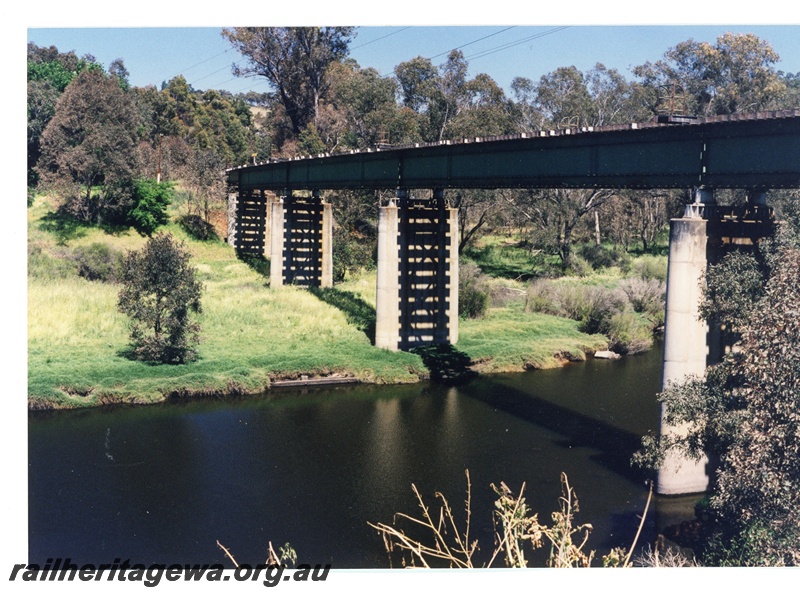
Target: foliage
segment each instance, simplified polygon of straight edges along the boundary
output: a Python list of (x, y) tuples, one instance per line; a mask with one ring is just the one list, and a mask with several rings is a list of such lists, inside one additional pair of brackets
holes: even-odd
[(653, 63), (648, 62), (633, 69), (634, 74), (641, 79), (644, 86), (652, 90), (650, 96), (651, 108), (655, 113), (659, 108), (657, 101), (659, 87), (678, 84), (685, 92), (688, 113), (701, 116), (761, 111), (775, 108), (781, 104), (787, 92), (786, 84), (778, 75), (773, 66), (780, 58), (769, 43), (752, 34), (740, 34), (726, 33), (718, 38), (714, 44), (689, 40), (678, 44), (666, 52), (663, 59)]
[(167, 209), (172, 199), (174, 191), (174, 185), (169, 182), (158, 182), (148, 179), (138, 179), (132, 183), (134, 188), (132, 206), (128, 212), (128, 221), (141, 235), (151, 236), (159, 226), (166, 224), (168, 220)]
[(624, 267), (630, 260), (628, 253), (615, 247), (609, 247), (605, 245), (592, 243), (580, 246), (578, 250), (578, 255), (587, 261), (593, 269), (607, 268), (615, 266)]
[(118, 309), (130, 318), (130, 336), (133, 346), (133, 352), (137, 359), (167, 363), (184, 363), (196, 359), (196, 346), (199, 341), (199, 325), (191, 319), (190, 314), (200, 312), (201, 283), (196, 280), (196, 272), (190, 264), (188, 252), (168, 234), (150, 238), (142, 250), (129, 252), (124, 262), (121, 279), (123, 286), (118, 299)]
[(178, 223), (185, 232), (193, 238), (200, 241), (215, 240), (219, 238), (213, 226), (208, 222), (198, 215), (185, 215), (178, 218)]
[(464, 262), (459, 265), (459, 299), (458, 312), (460, 317), (467, 318), (480, 318), (485, 316), (490, 306), (491, 293), (488, 283), (488, 277), (483, 274), (478, 266), (471, 262)]
[(749, 317), (764, 292), (765, 274), (764, 266), (752, 252), (734, 250), (729, 252), (717, 263), (709, 266), (706, 276), (706, 285), (700, 307), (700, 314), (705, 318), (715, 317), (720, 325), (734, 331)]
[(353, 27), (241, 27), (222, 30), (222, 34), (247, 60), (247, 66), (233, 66), (235, 76), (257, 76), (265, 78), (276, 90), (280, 101), (290, 122), (293, 133), (297, 135), (310, 123), (317, 123), (321, 98), (325, 96), (330, 83), (327, 71), (332, 64), (346, 57), (350, 40), (353, 35)]
[[(625, 354), (634, 354), (648, 350), (652, 345), (653, 328), (663, 323), (664, 300), (662, 287), (652, 290), (650, 283), (627, 279), (622, 281), (614, 288), (581, 284), (566, 284), (544, 279), (530, 283), (526, 298), (526, 310), (566, 317), (580, 322), (581, 331), (591, 334), (601, 333), (609, 339), (609, 348)], [(631, 289), (643, 285), (645, 289), (642, 296), (635, 295)], [(645, 313), (645, 305), (647, 318), (638, 314)], [(634, 295), (634, 302), (629, 298)]]
[(354, 191), (343, 191), (332, 197), (334, 219), (332, 245), (333, 253), (333, 281), (340, 282), (362, 270), (373, 270), (376, 264), (377, 244), (377, 226), (376, 199), (374, 194)]
[(601, 329), (609, 339), (609, 349), (624, 354), (637, 354), (649, 350), (653, 344), (653, 338), (652, 325), (642, 321), (636, 314), (629, 311), (613, 313), (610, 318), (602, 323)]
[(666, 282), (667, 276), (667, 268), (668, 264), (666, 259), (650, 255), (643, 255), (632, 262), (631, 267), (631, 272), (637, 277), (647, 280), (657, 280), (662, 282)]
[(654, 278), (635, 278), (628, 278), (620, 282), (619, 287), (626, 295), (634, 311), (637, 313), (647, 314), (655, 319), (663, 319), (664, 315), (666, 287), (666, 283)]
[[(704, 557), (708, 563), (735, 565), (797, 565), (800, 561), (800, 432), (800, 370), (796, 355), (800, 347), (800, 323), (796, 299), (800, 292), (800, 253), (796, 246), (784, 245), (777, 249), (772, 270), (761, 297), (755, 301), (744, 324), (740, 325), (741, 341), (722, 363), (708, 368), (704, 379), (692, 378), (667, 388), (660, 396), (671, 423), (688, 425), (687, 435), (681, 437), (671, 434), (646, 439), (636, 461), (652, 466), (659, 464), (668, 450), (675, 450), (693, 459), (705, 452), (720, 461), (710, 501), (715, 523), (714, 533), (706, 547)], [(719, 303), (725, 310), (727, 292), (723, 287), (715, 300), (706, 302), (707, 308)], [(734, 269), (749, 261), (740, 256), (731, 260)]]
[(87, 246), (76, 248), (73, 252), (73, 258), (77, 266), (78, 275), (90, 281), (115, 282), (119, 280), (123, 259), (123, 254), (104, 243), (95, 242)]
[(109, 213), (116, 215), (116, 205), (121, 202), (121, 186), (130, 180), (133, 170), (137, 123), (137, 114), (130, 99), (113, 79), (96, 70), (89, 70), (75, 78), (58, 100), (54, 115), (41, 136), (41, 155), (37, 168), (45, 187), (60, 190), (67, 211), (82, 221), (101, 222), (108, 218)]

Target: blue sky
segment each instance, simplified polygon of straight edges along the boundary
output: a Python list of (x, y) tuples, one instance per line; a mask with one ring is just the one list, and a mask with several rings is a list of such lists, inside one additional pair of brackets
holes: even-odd
[[(396, 65), (419, 55), (441, 65), (450, 49), (461, 48), (470, 65), (470, 76), (485, 72), (508, 91), (513, 77), (520, 76), (535, 79), (559, 67), (573, 65), (585, 72), (599, 62), (632, 78), (630, 68), (648, 61), (658, 60), (668, 48), (688, 39), (713, 43), (724, 32), (753, 33), (770, 43), (782, 59), (775, 67), (788, 72), (800, 72), (800, 26), (735, 24), (721, 25), (553, 25), (529, 26), (503, 24), (480, 26), (433, 26), (429, 25), (363, 26), (356, 29), (357, 34), (351, 45), (351, 56), (363, 67), (374, 67), (383, 75), (391, 75)], [(226, 89), (233, 92), (269, 89), (263, 81), (233, 77), (230, 65), (243, 59), (220, 34), (222, 27), (87, 27), (78, 25), (70, 28), (27, 28), (27, 38), (41, 46), (55, 45), (61, 51), (74, 50), (78, 55), (93, 54), (105, 67), (116, 58), (123, 58), (133, 85), (160, 84), (181, 73), (195, 89)]]

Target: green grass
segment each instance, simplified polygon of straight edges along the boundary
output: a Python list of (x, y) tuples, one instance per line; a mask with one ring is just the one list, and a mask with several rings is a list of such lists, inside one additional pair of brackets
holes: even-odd
[(472, 358), (476, 364), (474, 368), (482, 373), (558, 367), (565, 361), (585, 360), (587, 352), (607, 348), (607, 339), (599, 335), (589, 335), (578, 331), (578, 322), (563, 318), (537, 313), (525, 313), (517, 304), (502, 308), (493, 308), (485, 319), (461, 320), (460, 325), (460, 337), (457, 347)]
[[(130, 230), (111, 233), (92, 227), (62, 223), (52, 217), (52, 206), (40, 196), (29, 209), (28, 346), (28, 391), (30, 408), (73, 407), (122, 402), (143, 403), (162, 401), (171, 395), (180, 396), (262, 392), (276, 379), (337, 374), (375, 383), (409, 383), (425, 378), (428, 373), (419, 355), (403, 352), (391, 352), (373, 347), (371, 335), (374, 331), (375, 272), (366, 273), (328, 290), (312, 292), (290, 287), (271, 290), (262, 272), (237, 259), (232, 249), (220, 241), (193, 241), (174, 223), (164, 228), (186, 244), (204, 287), (199, 323), (202, 327), (198, 361), (183, 365), (152, 365), (128, 359), (128, 321), (115, 309), (119, 286), (79, 278), (70, 258), (74, 248), (100, 242), (120, 251), (140, 248), (147, 240)], [(579, 333), (574, 321), (523, 311), (522, 301), (511, 302), (501, 308), (493, 308), (485, 319), (462, 321), (457, 349), (471, 356), (480, 372), (503, 371), (555, 366), (564, 358), (582, 358), (583, 349), (604, 346), (604, 339)], [(518, 282), (506, 286), (522, 287)]]

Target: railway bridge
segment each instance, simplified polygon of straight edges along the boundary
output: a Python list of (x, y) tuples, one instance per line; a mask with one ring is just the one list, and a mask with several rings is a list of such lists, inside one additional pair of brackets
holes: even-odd
[[(694, 119), (684, 118), (592, 128), (567, 128), (520, 135), (398, 146), (267, 162), (229, 169), (229, 242), (241, 253), (268, 256), (271, 261), (271, 285), (331, 286), (332, 282), (331, 206), (321, 199), (323, 190), (359, 189), (392, 190), (393, 199), (379, 208), (376, 346), (394, 351), (431, 343), (458, 342), (458, 296), (457, 213), (445, 203), (444, 189), (554, 188), (691, 189), (694, 202), (687, 205), (683, 217), (671, 221), (667, 290), (663, 385), (690, 375), (702, 375), (707, 365), (721, 358), (715, 332), (699, 316), (700, 285), (706, 268), (726, 243), (750, 243), (772, 233), (772, 212), (765, 202), (768, 189), (800, 188), (800, 109)], [(682, 494), (704, 491), (708, 485), (707, 462), (667, 461), (659, 474), (658, 489), (660, 494)], [(745, 189), (748, 205), (738, 208), (716, 206), (714, 192), (718, 189)]]

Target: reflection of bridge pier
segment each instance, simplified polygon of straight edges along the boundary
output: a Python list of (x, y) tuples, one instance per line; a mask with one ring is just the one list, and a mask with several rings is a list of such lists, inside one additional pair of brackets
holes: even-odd
[(379, 224), (375, 346), (392, 350), (405, 350), (418, 346), (432, 344), (456, 343), (458, 338), (458, 257), (457, 210), (447, 208), (442, 191), (435, 192), (432, 200), (413, 200), (403, 191), (399, 191), (397, 201), (379, 209)]
[[(712, 328), (700, 315), (700, 304), (706, 269), (720, 257), (725, 245), (752, 244), (757, 240), (771, 235), (773, 230), (771, 210), (765, 206), (765, 191), (749, 191), (747, 207), (719, 207), (715, 204), (713, 190), (698, 190), (694, 204), (687, 205), (683, 218), (671, 220), (667, 287), (663, 377), (662, 387), (690, 376), (702, 377), (708, 365), (719, 363), (723, 355), (720, 330)], [(657, 493), (668, 495), (704, 492), (709, 484), (708, 460), (694, 461), (670, 453), (658, 474)], [(663, 407), (661, 431), (680, 433), (687, 429), (668, 425)]]

